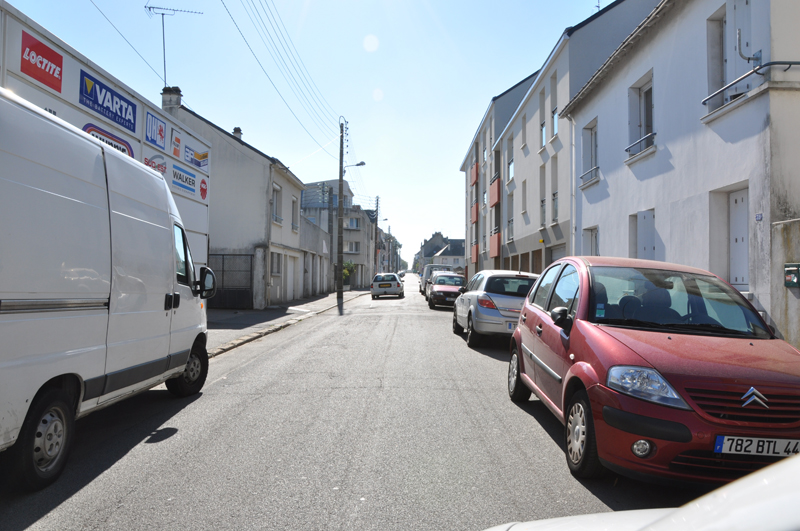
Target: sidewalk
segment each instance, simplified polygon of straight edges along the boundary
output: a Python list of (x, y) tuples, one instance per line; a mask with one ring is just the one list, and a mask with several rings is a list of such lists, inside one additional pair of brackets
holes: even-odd
[[(278, 306), (271, 306), (263, 310), (207, 309), (208, 340), (207, 347), (209, 357), (213, 357), (249, 342), (287, 327), (317, 314), (337, 307), (337, 292), (308, 299), (294, 300)], [(342, 292), (344, 303), (358, 297), (370, 293), (368, 289)]]

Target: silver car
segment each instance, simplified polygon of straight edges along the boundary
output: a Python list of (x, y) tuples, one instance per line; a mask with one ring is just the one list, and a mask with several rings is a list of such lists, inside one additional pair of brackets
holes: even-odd
[(539, 275), (530, 273), (505, 270), (484, 270), (475, 274), (466, 286), (461, 289), (461, 294), (454, 303), (453, 332), (460, 335), (467, 329), (467, 343), (471, 348), (478, 344), (482, 335), (511, 335), (516, 327), (524, 300)]
[(404, 285), (402, 280), (394, 273), (387, 273), (375, 275), (370, 285), (370, 290), (373, 301), (382, 295), (395, 295), (400, 298), (404, 298)]

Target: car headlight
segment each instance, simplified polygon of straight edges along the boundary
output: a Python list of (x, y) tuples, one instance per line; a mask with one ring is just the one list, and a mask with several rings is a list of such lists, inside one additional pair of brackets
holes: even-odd
[(692, 410), (666, 380), (655, 369), (635, 366), (615, 366), (608, 371), (607, 386), (622, 393), (659, 404), (688, 410)]

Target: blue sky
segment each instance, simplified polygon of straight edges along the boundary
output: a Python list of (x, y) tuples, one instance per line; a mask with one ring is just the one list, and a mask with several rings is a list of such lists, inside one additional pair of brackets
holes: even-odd
[[(349, 124), (346, 164), (366, 161), (365, 167), (348, 169), (346, 177), (364, 208), (374, 208), (374, 198), (380, 195), (381, 227), (395, 235), (403, 246), (402, 257), (410, 262), (423, 240), (437, 231), (454, 238), (464, 238), (464, 178), (459, 169), (490, 99), (539, 69), (564, 29), (596, 13), (598, 0), (523, 0), (517, 1), (409, 0), (149, 0), (149, 5), (204, 13), (165, 16), (167, 84), (181, 87), (185, 104), (224, 129), (242, 128), (244, 141), (287, 164), (303, 183), (338, 178), (338, 116), (344, 116)], [(142, 95), (160, 105), (163, 73), (161, 16), (149, 17), (144, 7), (148, 0), (11, 0), (11, 4)], [(279, 66), (281, 58), (294, 67), (294, 81), (286, 81)], [(269, 53), (272, 38), (281, 52)], [(289, 38), (283, 41), (273, 25)], [(290, 82), (302, 88), (293, 92)], [(611, 0), (600, 0), (601, 9)]]

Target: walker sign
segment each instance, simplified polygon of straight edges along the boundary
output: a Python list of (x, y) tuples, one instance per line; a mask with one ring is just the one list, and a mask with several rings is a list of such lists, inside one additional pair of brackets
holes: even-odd
[(83, 70), (81, 70), (80, 76), (79, 99), (80, 104), (134, 133), (136, 132), (136, 104), (132, 102)]
[(196, 190), (197, 178), (195, 174), (173, 163), (172, 166), (172, 185), (179, 191), (183, 192), (184, 196), (188, 194), (192, 196), (196, 195)]

